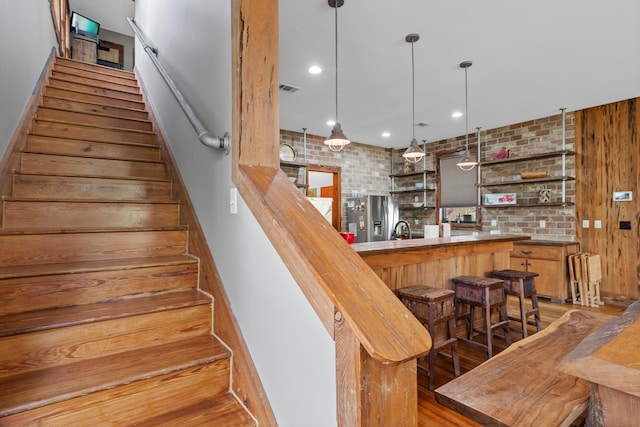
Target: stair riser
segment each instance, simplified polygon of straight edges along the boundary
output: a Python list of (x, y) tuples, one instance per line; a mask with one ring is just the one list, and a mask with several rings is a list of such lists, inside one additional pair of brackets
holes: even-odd
[(171, 200), (171, 184), (167, 181), (146, 181), (74, 177), (37, 175), (28, 175), (14, 174), (13, 196), (17, 198), (42, 199), (50, 199), (52, 194), (59, 198), (71, 200), (134, 200), (138, 201), (149, 200)]
[(133, 75), (122, 76), (118, 76), (102, 73), (97, 73), (79, 68), (72, 67), (62, 63), (54, 64), (53, 71), (62, 73), (102, 81), (113, 83), (118, 83), (122, 85), (137, 87), (137, 81)]
[(114, 319), (63, 327), (46, 331), (35, 332), (0, 338), (0, 378), (44, 368), (63, 365), (166, 343), (207, 335), (211, 332), (211, 310), (209, 304)]
[(81, 262), (91, 261), (180, 255), (186, 253), (187, 233), (183, 230), (160, 230), (158, 231), (134, 231), (91, 233), (5, 235), (0, 236), (0, 266), (8, 266)]
[(84, 102), (90, 102), (108, 106), (136, 109), (137, 110), (143, 111), (145, 107), (144, 103), (141, 101), (135, 101), (127, 100), (92, 94), (88, 94), (80, 91), (72, 91), (51, 85), (45, 87), (43, 92), (45, 95), (64, 98)]
[(66, 80), (52, 78), (49, 79), (49, 84), (59, 88), (81, 92), (94, 95), (104, 96), (134, 101), (142, 101), (142, 95), (128, 92), (101, 88), (101, 87), (78, 83), (71, 82)]
[(135, 74), (129, 71), (121, 70), (89, 63), (57, 57), (55, 61), (54, 68), (61, 66), (69, 67), (78, 70), (82, 70), (89, 71), (93, 73), (96, 73), (101, 76), (113, 76), (126, 79), (136, 80)]
[(3, 200), (3, 227), (9, 229), (68, 229), (91, 228), (135, 228), (170, 227), (179, 225), (179, 205), (175, 203), (118, 203), (76, 202)]
[(145, 121), (133, 120), (116, 117), (111, 117), (100, 115), (62, 110), (45, 107), (39, 107), (36, 114), (37, 119), (71, 122), (94, 126), (102, 126), (110, 128), (116, 128), (137, 130), (146, 131), (153, 131), (151, 122)]
[(81, 102), (67, 99), (48, 96), (44, 96), (42, 100), (42, 105), (48, 107), (84, 113), (92, 113), (115, 117), (121, 117), (140, 120), (149, 120), (148, 112), (135, 109), (118, 107), (112, 107), (94, 103)]
[(51, 74), (51, 78), (54, 79), (71, 83), (95, 87), (101, 89), (111, 90), (139, 95), (140, 93), (139, 88), (135, 86), (125, 85), (114, 83), (108, 81), (84, 77), (60, 72), (54, 69)]
[(57, 137), (66, 138), (81, 139), (90, 141), (111, 142), (126, 142), (153, 145), (156, 145), (156, 135), (150, 132), (120, 129), (112, 129), (104, 128), (88, 125), (83, 125), (71, 123), (62, 123), (39, 120), (35, 120), (31, 133)]
[(37, 425), (68, 426), (84, 426), (90, 419), (92, 425), (133, 425), (136, 421), (146, 419), (152, 414), (162, 413), (188, 405), (225, 392), (229, 389), (230, 359), (223, 359), (209, 364), (201, 365), (135, 382), (113, 389), (105, 390), (20, 413), (0, 419), (0, 426)]
[(198, 279), (198, 264), (193, 262), (174, 265), (158, 266), (121, 270), (61, 274), (42, 276), (15, 278), (0, 280), (0, 293), (4, 302), (0, 307), (0, 315), (69, 305), (70, 301), (77, 305), (95, 303), (110, 300), (141, 297), (196, 288)]
[(22, 153), (21, 158), (21, 170), (23, 173), (38, 174), (49, 174), (83, 176), (120, 177), (149, 178), (164, 179), (166, 175), (164, 164), (160, 163), (115, 160), (62, 156), (27, 153)]
[(28, 134), (27, 141), (26, 151), (45, 154), (53, 154), (73, 156), (107, 158), (116, 158), (132, 160), (146, 160), (155, 161), (160, 160), (160, 148), (156, 146), (122, 143), (107, 143), (74, 139), (60, 138), (38, 135)]

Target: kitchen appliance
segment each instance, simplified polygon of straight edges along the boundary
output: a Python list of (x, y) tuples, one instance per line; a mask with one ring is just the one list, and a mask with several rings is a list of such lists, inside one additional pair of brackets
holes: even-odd
[(392, 231), (395, 224), (399, 219), (398, 199), (390, 196), (373, 195), (370, 195), (359, 198), (347, 198), (347, 215), (348, 231), (354, 233), (355, 243), (378, 241), (391, 240)]

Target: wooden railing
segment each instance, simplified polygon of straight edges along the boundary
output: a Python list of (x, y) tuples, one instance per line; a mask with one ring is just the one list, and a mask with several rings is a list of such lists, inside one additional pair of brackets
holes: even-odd
[(278, 0), (234, 0), (232, 4), (233, 46), (233, 161), (233, 179), (241, 194), (335, 342), (336, 347), (337, 417), (340, 426), (390, 425), (397, 426), (416, 426), (417, 422), (416, 358), (427, 353), (431, 345), (429, 334), (380, 279), (294, 186), (279, 168), (278, 71)]
[(49, 0), (52, 19), (54, 28), (59, 48), (59, 56), (66, 58), (70, 57), (69, 29), (70, 27), (70, 14), (68, 0)]

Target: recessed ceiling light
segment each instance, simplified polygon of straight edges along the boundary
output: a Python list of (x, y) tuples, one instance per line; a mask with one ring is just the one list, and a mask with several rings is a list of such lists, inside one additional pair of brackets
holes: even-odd
[(332, 120), (330, 120), (325, 123), (329, 126), (334, 126), (336, 122)]
[(456, 111), (452, 113), (451, 117), (456, 118), (458, 118), (463, 116), (463, 113), (459, 111)]
[(316, 65), (309, 67), (308, 72), (311, 74), (319, 74), (323, 71), (322, 70), (319, 66), (314, 66)]
[(382, 137), (388, 138), (391, 135), (390, 132), (385, 131), (385, 132), (382, 133)]

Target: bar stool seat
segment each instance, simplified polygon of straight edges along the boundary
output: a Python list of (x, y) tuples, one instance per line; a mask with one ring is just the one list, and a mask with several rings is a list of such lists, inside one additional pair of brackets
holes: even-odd
[[(513, 330), (522, 334), (525, 339), (528, 335), (527, 325), (535, 326), (537, 331), (541, 331), (542, 329), (539, 311), (538, 301), (534, 278), (539, 275), (539, 273), (507, 269), (492, 272), (490, 276), (504, 281), (505, 292), (509, 295), (517, 296), (519, 300), (519, 317), (509, 316), (509, 319), (521, 323), (521, 329), (511, 328)], [(526, 298), (531, 298), (532, 308), (526, 311), (525, 302)], [(528, 319), (533, 316), (533, 320)]]
[[(511, 345), (511, 339), (509, 331), (509, 321), (507, 313), (505, 290), (503, 281), (499, 279), (476, 276), (462, 276), (451, 279), (455, 285), (455, 303), (468, 305), (469, 311), (458, 314), (458, 319), (466, 319), (468, 323), (468, 331), (467, 338), (458, 338), (465, 342), (485, 349), (489, 359), (493, 354), (493, 346), (492, 341), (494, 336), (503, 339), (507, 346)], [(483, 310), (483, 317), (484, 329), (474, 328), (474, 310), (476, 306)], [(474, 331), (486, 336), (486, 345), (472, 340)], [(492, 324), (491, 315), (493, 309), (497, 310), (499, 318)], [(496, 328), (504, 331), (502, 336), (495, 333)]]
[[(457, 338), (455, 312), (455, 293), (451, 290), (420, 285), (415, 285), (396, 290), (397, 295), (418, 320), (426, 327), (433, 341), (429, 354), (429, 389), (434, 390), (434, 377), (436, 354), (446, 348), (450, 348), (455, 377), (460, 375), (460, 368), (457, 343)], [(436, 342), (436, 326), (445, 322), (448, 326), (448, 338)]]

